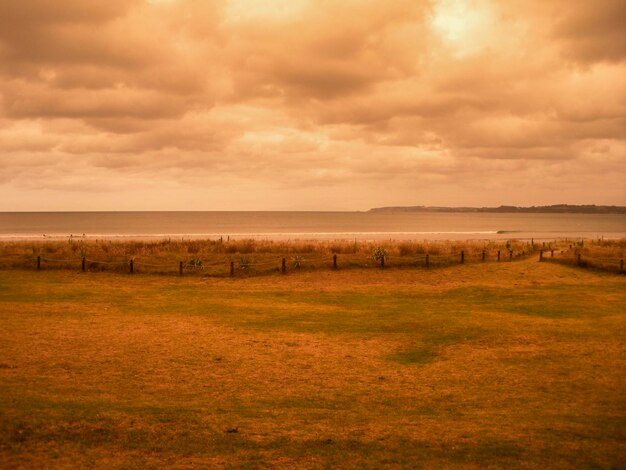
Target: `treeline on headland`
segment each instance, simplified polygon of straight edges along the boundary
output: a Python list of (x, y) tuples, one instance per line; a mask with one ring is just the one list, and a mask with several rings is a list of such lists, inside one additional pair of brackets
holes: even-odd
[(557, 205), (523, 207), (503, 205), (496, 207), (449, 207), (427, 206), (397, 206), (373, 208), (367, 212), (468, 212), (491, 213), (570, 213), (593, 214), (626, 214), (626, 206), (586, 205), (555, 204)]

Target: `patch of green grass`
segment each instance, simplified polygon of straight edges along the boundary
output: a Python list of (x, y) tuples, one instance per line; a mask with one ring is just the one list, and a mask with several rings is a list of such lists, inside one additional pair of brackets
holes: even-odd
[[(446, 293), (447, 300), (452, 304), (465, 304), (468, 309), (479, 310), (499, 311), (548, 318), (574, 318), (617, 314), (623, 309), (622, 298), (606, 295), (602, 296), (602, 309), (597, 309), (591, 299), (595, 297), (596, 286), (558, 285), (547, 285), (530, 288), (491, 288), (471, 287), (452, 290)], [(621, 287), (613, 285), (604, 286), (602, 291), (608, 294)]]
[(439, 355), (433, 350), (425, 348), (406, 351), (402, 351), (389, 355), (387, 359), (403, 364), (415, 364), (420, 365), (427, 364), (436, 360)]

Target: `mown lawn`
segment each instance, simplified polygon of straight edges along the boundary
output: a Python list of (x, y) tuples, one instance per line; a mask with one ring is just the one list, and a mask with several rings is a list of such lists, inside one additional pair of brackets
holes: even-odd
[(239, 279), (211, 279), (53, 271), (0, 271), (0, 468), (99, 467), (276, 467), (281, 468), (360, 467), (544, 467), (617, 468), (626, 460), (626, 279), (528, 259), (512, 263), (457, 266), (438, 270), (411, 269), (320, 271)]

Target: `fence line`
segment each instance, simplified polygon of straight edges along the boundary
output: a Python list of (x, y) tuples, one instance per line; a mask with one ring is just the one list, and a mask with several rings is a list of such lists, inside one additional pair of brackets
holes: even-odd
[(107, 261), (93, 260), (85, 258), (85, 261), (89, 263), (101, 264), (106, 265), (124, 265), (128, 264), (129, 261), (125, 261), (111, 262)]
[[(329, 267), (336, 269), (340, 267), (359, 267), (366, 268), (376, 264), (383, 268), (393, 267), (422, 266), (426, 268), (471, 262), (498, 262), (516, 259), (526, 259), (539, 251), (539, 261), (547, 261), (597, 269), (624, 274), (624, 259), (595, 256), (582, 252), (575, 247), (559, 251), (549, 247), (546, 249), (515, 252), (507, 249), (509, 256), (501, 256), (501, 250), (496, 253), (485, 250), (468, 254), (464, 250), (447, 254), (436, 254), (426, 253), (420, 256), (409, 256), (381, 254), (376, 257), (342, 255), (336, 254), (318, 257), (301, 257), (295, 254), (290, 257), (291, 265), (290, 270), (295, 270), (307, 266), (314, 269), (319, 269), (319, 263), (329, 263)], [(39, 256), (29, 259), (36, 262), (37, 271), (41, 269), (41, 262), (52, 263), (80, 263), (82, 271), (86, 271), (86, 265), (128, 266), (130, 273), (134, 273), (136, 267), (159, 268), (169, 268), (183, 275), (185, 270), (211, 270), (224, 267), (223, 274), (235, 275), (235, 271), (252, 272), (260, 273), (272, 268), (283, 273), (287, 272), (287, 256), (266, 261), (250, 259), (244, 253), (237, 262), (232, 257), (206, 264), (197, 258), (185, 261), (162, 263), (152, 263), (133, 258), (123, 261), (106, 261), (87, 258), (58, 259)]]
[(40, 257), (41, 261), (54, 262), (77, 262), (81, 260), (79, 259), (60, 259), (46, 258)]
[(540, 255), (540, 261), (544, 261), (568, 265), (584, 268), (591, 268), (609, 272), (616, 272), (620, 274), (625, 274), (624, 267), (624, 258), (595, 257), (588, 253), (583, 253), (573, 247), (567, 250), (561, 250), (555, 257), (552, 249), (549, 258), (543, 250)]

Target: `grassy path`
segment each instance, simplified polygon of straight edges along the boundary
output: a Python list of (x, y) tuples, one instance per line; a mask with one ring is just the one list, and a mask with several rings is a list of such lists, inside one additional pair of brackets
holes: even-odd
[(242, 279), (202, 279), (63, 272), (0, 271), (0, 468), (193, 466), (302, 467), (460, 466), (469, 467), (618, 467), (626, 456), (626, 279), (530, 260), (513, 263), (457, 266), (438, 270), (376, 270), (326, 271)]

